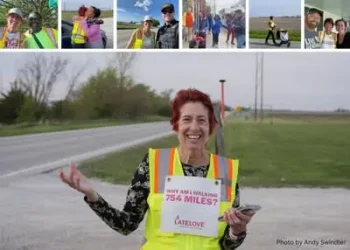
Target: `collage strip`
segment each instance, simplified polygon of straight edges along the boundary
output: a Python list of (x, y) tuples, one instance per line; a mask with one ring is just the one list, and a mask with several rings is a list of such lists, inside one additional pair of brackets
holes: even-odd
[(0, 2), (0, 48), (47, 49), (115, 49), (119, 50), (132, 49), (181, 49), (187, 51), (194, 49), (226, 50), (239, 49), (346, 49), (350, 48), (349, 21), (350, 2), (344, 0), (287, 0), (283, 1), (275, 0), (266, 1), (254, 0), (133, 0), (109, 0), (103, 1), (91, 0), (87, 2), (76, 0), (34, 0), (13, 1), (5, 0)]

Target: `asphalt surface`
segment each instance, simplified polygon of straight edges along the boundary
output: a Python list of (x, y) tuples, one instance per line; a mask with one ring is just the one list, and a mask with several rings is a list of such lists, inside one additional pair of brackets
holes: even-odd
[[(219, 41), (218, 48), (214, 48), (212, 47), (213, 41), (212, 34), (208, 34), (206, 38), (206, 49), (236, 49), (237, 47), (237, 42), (235, 38), (234, 40), (234, 44), (231, 44), (231, 42), (226, 42), (227, 36), (227, 32), (223, 30), (222, 32), (221, 30), (219, 37)], [(189, 49), (189, 42), (186, 42), (183, 38), (182, 44), (183, 48), (188, 49)]]
[(114, 28), (114, 18), (105, 18), (103, 19), (104, 23), (101, 28), (106, 32), (107, 39), (107, 44), (106, 48), (109, 49), (113, 49), (114, 47), (114, 36), (113, 32)]
[[(131, 36), (134, 31), (134, 29), (128, 29), (130, 30), (122, 29), (121, 30), (117, 30), (117, 48), (120, 49), (125, 49)], [(152, 29), (152, 31), (157, 32), (158, 29)]]
[[(88, 206), (83, 200), (83, 196), (62, 183), (54, 173), (33, 176), (4, 185), (0, 181), (0, 250), (94, 250), (98, 249), (109, 250), (132, 250), (139, 249), (143, 234), (144, 222), (139, 226), (138, 230), (127, 236), (121, 235), (107, 226)], [(350, 236), (349, 232), (350, 214), (350, 190), (338, 189), (253, 189), (242, 187), (241, 192), (241, 202), (259, 204), (263, 207), (255, 216), (248, 226), (249, 233), (240, 250), (277, 250), (314, 249), (333, 250), (350, 249)], [(95, 188), (111, 205), (120, 210), (124, 205), (127, 187), (93, 182)], [(320, 246), (322, 240), (345, 240), (345, 245)], [(305, 244), (305, 240), (318, 242), (319, 246)], [(303, 246), (299, 247), (295, 245), (296, 240), (304, 242)], [(277, 243), (278, 240), (284, 240), (285, 244)]]
[[(266, 45), (264, 39), (249, 39), (249, 48), (256, 49), (260, 48), (260, 49), (301, 49), (301, 42), (297, 42), (291, 41), (291, 46), (288, 48), (287, 47), (286, 45), (282, 45), (281, 47), (274, 46), (271, 40), (270, 39), (269, 44)], [(279, 40), (275, 42), (278, 42), (279, 44)]]
[(169, 122), (158, 122), (156, 123), (149, 123), (121, 126), (116, 126), (100, 128), (70, 131), (32, 135), (0, 138), (0, 182), (4, 179), (23, 174), (30, 174), (45, 171), (69, 164), (70, 161), (78, 162), (81, 160), (88, 159), (106, 153), (110, 152), (148, 140), (149, 140), (172, 133), (170, 127)]

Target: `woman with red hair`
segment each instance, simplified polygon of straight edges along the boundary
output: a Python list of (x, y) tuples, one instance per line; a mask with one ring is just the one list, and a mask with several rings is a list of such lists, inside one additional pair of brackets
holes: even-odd
[(170, 123), (178, 138), (179, 146), (175, 148), (165, 149), (150, 149), (137, 169), (128, 191), (128, 195), (123, 210), (118, 210), (109, 205), (86, 180), (84, 176), (72, 165), (68, 174), (60, 171), (60, 179), (71, 187), (84, 194), (84, 200), (99, 217), (111, 228), (122, 234), (127, 235), (136, 230), (147, 212), (144, 241), (141, 250), (161, 250), (165, 249), (180, 250), (204, 249), (208, 250), (235, 249), (242, 244), (246, 236), (246, 227), (253, 215), (238, 211), (239, 204), (238, 167), (238, 161), (206, 152), (206, 146), (217, 122), (214, 115), (214, 107), (208, 95), (195, 89), (179, 90), (172, 104), (172, 115)]

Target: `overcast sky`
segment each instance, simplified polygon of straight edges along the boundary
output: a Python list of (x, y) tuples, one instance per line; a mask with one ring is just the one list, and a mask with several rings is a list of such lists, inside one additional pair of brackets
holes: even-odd
[[(226, 103), (231, 106), (249, 106), (254, 104), (255, 65), (256, 53), (175, 53), (163, 52), (161, 53), (139, 53), (131, 71), (136, 81), (145, 83), (160, 92), (165, 89), (172, 88), (176, 91), (185, 88), (193, 87), (209, 93), (213, 100), (220, 99), (220, 90), (219, 79), (226, 79), (225, 91)], [(294, 53), (279, 52), (265, 54), (264, 87), (264, 103), (270, 105), (275, 109), (314, 110), (333, 110), (339, 108), (350, 108), (350, 88), (348, 67), (350, 60), (348, 53)], [(74, 64), (78, 65), (89, 60), (89, 64), (81, 78), (83, 80), (107, 64), (106, 62), (111, 53), (102, 53), (70, 52), (68, 53), (46, 53), (47, 56), (60, 56), (69, 58), (71, 62), (66, 74), (74, 70)], [(0, 90), (7, 90), (9, 86), (8, 82), (16, 78), (17, 69), (26, 63), (25, 59), (34, 53), (10, 53), (2, 53), (1, 58), (4, 63), (0, 70)], [(63, 97), (67, 88), (67, 81), (62, 79), (54, 91), (50, 99), (57, 99)]]

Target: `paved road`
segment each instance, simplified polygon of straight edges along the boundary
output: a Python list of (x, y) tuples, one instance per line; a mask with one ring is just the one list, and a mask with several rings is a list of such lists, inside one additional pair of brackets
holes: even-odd
[[(54, 173), (32, 176), (5, 186), (0, 184), (0, 250), (76, 250), (80, 249), (89, 250), (101, 249), (106, 250), (132, 250), (139, 249), (144, 229), (144, 222), (140, 225), (138, 230), (126, 237), (114, 231), (104, 224), (92, 210), (84, 203), (82, 195), (64, 185)], [(241, 203), (257, 203), (263, 207), (248, 226), (249, 233), (244, 243), (238, 250), (279, 250), (283, 249), (292, 250), (314, 250), (318, 249), (327, 250), (335, 250), (350, 249), (350, 236), (349, 232), (350, 216), (350, 190), (338, 189), (264, 189), (241, 188)], [(118, 209), (123, 207), (127, 190), (126, 186), (117, 186), (100, 183), (94, 183), (95, 188), (108, 202)], [(298, 240), (334, 240), (341, 239), (346, 240), (346, 245), (340, 246), (314, 246), (305, 244), (301, 247), (291, 245), (275, 244), (278, 239), (294, 242)]]
[(0, 138), (0, 182), (7, 177), (19, 174), (39, 172), (58, 167), (67, 164), (71, 161), (77, 161), (89, 158), (120, 149), (143, 141), (152, 139), (172, 133), (168, 122), (159, 122), (155, 123), (150, 123), (90, 129), (32, 135), (14, 137)]
[[(226, 43), (227, 35), (227, 33), (224, 28), (220, 33), (219, 37), (219, 41), (218, 48), (215, 48), (217, 49), (236, 49), (237, 47), (237, 42), (235, 38), (234, 42), (236, 44), (232, 44), (229, 42)], [(207, 35), (207, 40), (206, 38), (207, 44), (206, 49), (215, 49), (212, 47), (213, 37), (212, 39), (212, 34), (208, 34), (210, 35)], [(182, 43), (183, 48), (188, 49), (189, 49), (189, 42), (187, 42), (183, 40)]]
[(114, 47), (114, 33), (113, 35), (114, 18), (104, 18), (104, 23), (101, 28), (106, 32), (107, 38), (108, 39), (106, 48), (109, 49), (113, 49)]
[[(120, 49), (125, 49), (129, 40), (131, 36), (134, 31), (134, 29), (127, 30), (123, 29), (121, 30), (117, 30), (117, 48)], [(157, 32), (158, 29), (151, 29), (155, 32)]]
[[(283, 46), (279, 47), (274, 46), (271, 40), (268, 42), (271, 44), (265, 45), (265, 40), (263, 39), (250, 39), (249, 42), (249, 48), (253, 48), (253, 49), (257, 48), (268, 49), (288, 49), (286, 45), (281, 45)], [(296, 42), (292, 41), (289, 49), (301, 49), (301, 42)]]

